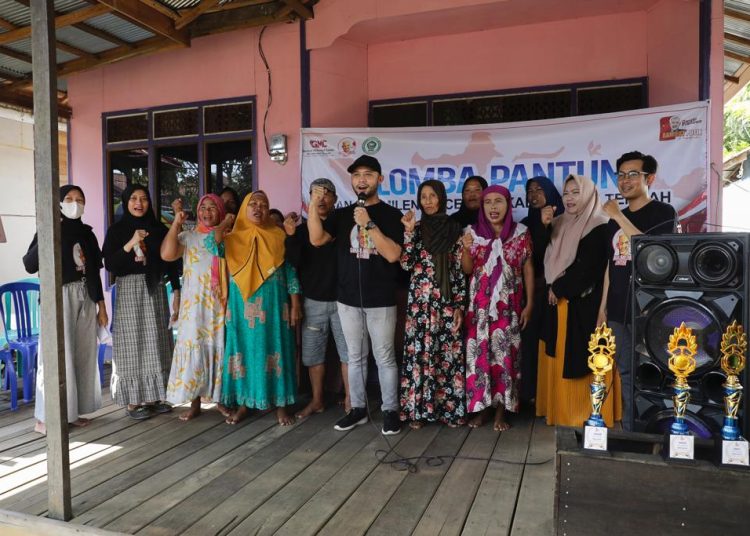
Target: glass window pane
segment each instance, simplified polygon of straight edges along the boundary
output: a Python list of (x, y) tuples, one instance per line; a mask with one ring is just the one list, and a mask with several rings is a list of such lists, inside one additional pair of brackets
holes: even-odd
[(211, 143), (207, 145), (207, 162), (209, 177), (209, 190), (215, 193), (220, 193), (224, 187), (230, 186), (239, 193), (241, 198), (252, 189), (252, 164), (253, 166), (251, 140), (242, 140)]
[(157, 149), (157, 168), (159, 192), (159, 212), (161, 221), (169, 226), (173, 220), (174, 216), (171, 204), (176, 198), (182, 198), (184, 210), (189, 213), (189, 219), (194, 219), (196, 206), (199, 199), (199, 185), (198, 146), (194, 144), (181, 146), (165, 147)]
[(122, 216), (121, 195), (125, 188), (131, 184), (139, 184), (148, 188), (149, 184), (148, 169), (148, 153), (146, 149), (134, 149), (122, 151), (109, 151), (109, 190), (111, 191), (109, 221), (114, 222), (119, 220)]

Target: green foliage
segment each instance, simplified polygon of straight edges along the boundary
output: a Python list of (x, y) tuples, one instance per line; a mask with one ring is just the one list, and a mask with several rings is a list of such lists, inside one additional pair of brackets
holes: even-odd
[(724, 137), (723, 144), (725, 157), (732, 154), (750, 147), (750, 84), (744, 88), (724, 106)]

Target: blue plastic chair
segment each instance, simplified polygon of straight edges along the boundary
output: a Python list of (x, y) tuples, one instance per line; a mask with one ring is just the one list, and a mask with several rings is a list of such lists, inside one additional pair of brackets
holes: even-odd
[[(38, 351), (38, 303), (40, 286), (36, 283), (26, 282), (15, 282), (0, 286), (0, 318), (6, 319), (4, 303), (6, 296), (10, 295), (12, 307), (12, 326), (16, 329), (12, 332), (5, 331), (9, 349), (17, 351), (22, 359), (23, 373), (23, 399), (25, 403), (32, 400), (35, 387), (37, 355)], [(36, 311), (37, 318), (34, 318), (33, 309), (35, 303), (37, 304)], [(32, 320), (36, 320), (36, 334), (34, 332)]]
[[(18, 394), (17, 381), (17, 375), (14, 362), (14, 352), (4, 343), (0, 348), (0, 362), (4, 365), (2, 373), (2, 385), (10, 391), (11, 405), (11, 410), (14, 411), (18, 409), (18, 402), (17, 398)], [(6, 340), (7, 338), (5, 323), (2, 323), (2, 333)]]
[[(103, 386), (105, 381), (104, 371), (104, 367), (106, 352), (108, 345), (100, 342), (98, 352), (98, 365), (100, 378), (100, 382)], [(115, 305), (116, 295), (116, 285), (112, 285), (110, 289), (111, 295), (111, 309), (110, 332), (112, 332), (114, 328)]]

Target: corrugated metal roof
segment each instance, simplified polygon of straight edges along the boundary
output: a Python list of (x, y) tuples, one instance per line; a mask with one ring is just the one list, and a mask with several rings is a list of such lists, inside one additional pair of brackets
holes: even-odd
[[(20, 41), (18, 41), (4, 45), (8, 48), (30, 55), (31, 55), (31, 38), (27, 38)], [(57, 63), (69, 61), (78, 57), (63, 51), (57, 49)]]
[[(0, 17), (18, 26), (28, 26), (30, 23), (30, 12), (29, 8), (18, 2), (11, 0), (2, 0), (0, 3)], [(91, 4), (82, 0), (55, 0), (54, 5), (55, 11), (62, 13), (67, 13), (82, 8), (91, 6)]]
[(99, 53), (116, 47), (117, 45), (71, 26), (57, 29), (56, 35), (59, 40), (91, 53)]
[(734, 75), (739, 69), (743, 64), (743, 63), (733, 59), (729, 58), (724, 58), (724, 75)]
[(30, 73), (32, 68), (31, 63), (27, 63), (23, 61), (3, 55), (0, 55), (0, 68), (12, 73), (18, 74), (19, 76), (23, 76)]
[(167, 7), (174, 9), (184, 9), (194, 7), (200, 4), (200, 0), (159, 0), (159, 3)]
[[(724, 32), (738, 37), (744, 39), (750, 40), (750, 22), (742, 19), (729, 16), (725, 14), (724, 19)], [(740, 43), (734, 40), (724, 38), (724, 50), (730, 52), (750, 57), (750, 44)], [(750, 0), (725, 0), (724, 5), (725, 9), (732, 10), (746, 15), (750, 17)], [(724, 58), (724, 74), (730, 76), (736, 76), (738, 72), (746, 63), (726, 56)]]
[(111, 14), (106, 14), (101, 16), (87, 20), (86, 23), (98, 29), (103, 30), (121, 39), (132, 43), (153, 37), (155, 34), (118, 17)]

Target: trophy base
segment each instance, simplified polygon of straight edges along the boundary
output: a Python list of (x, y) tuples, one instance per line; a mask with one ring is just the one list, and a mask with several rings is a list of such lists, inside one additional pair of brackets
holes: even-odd
[(605, 426), (596, 426), (586, 425), (584, 426), (583, 443), (583, 449), (590, 454), (597, 455), (611, 456), (611, 453), (607, 450), (608, 430)]
[(750, 470), (750, 462), (749, 445), (748, 441), (741, 437), (736, 440), (728, 440), (718, 437), (715, 443), (715, 448), (716, 464), (721, 467), (743, 470)]
[(661, 454), (664, 460), (670, 463), (689, 465), (693, 465), (697, 464), (695, 459), (694, 444), (694, 436), (690, 435), (674, 434), (666, 433), (665, 435)]

